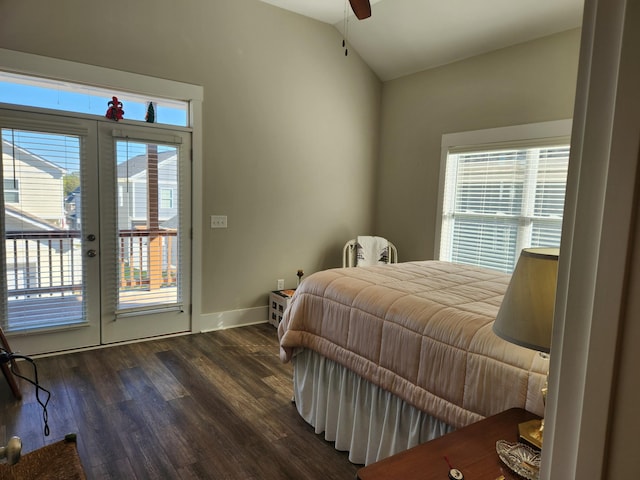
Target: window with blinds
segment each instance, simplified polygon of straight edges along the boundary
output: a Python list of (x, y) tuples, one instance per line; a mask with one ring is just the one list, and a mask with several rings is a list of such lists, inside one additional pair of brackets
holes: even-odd
[(4, 238), (4, 295), (0, 296), (3, 309), (2, 327), (10, 332), (64, 325), (84, 323), (83, 280), (80, 223), (80, 160), (82, 144), (80, 135), (48, 133), (2, 127), (2, 168), (4, 209), (2, 219)]
[(117, 184), (118, 262), (119, 267), (118, 276), (117, 316), (124, 316), (170, 309), (181, 309), (182, 305), (178, 279), (181, 260), (179, 244), (180, 213), (179, 202), (173, 192), (180, 192), (179, 157), (179, 146), (123, 139), (116, 139)]
[(551, 145), (521, 146), (497, 149), (466, 149), (460, 152), (451, 152), (447, 154), (441, 229), (440, 260), (483, 266), (507, 272), (512, 272), (522, 248), (534, 246), (560, 246), (560, 241), (569, 153), (569, 144)]

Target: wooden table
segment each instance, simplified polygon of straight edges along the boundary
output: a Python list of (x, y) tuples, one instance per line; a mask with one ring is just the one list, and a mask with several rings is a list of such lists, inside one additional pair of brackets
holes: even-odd
[(453, 466), (463, 473), (465, 480), (497, 480), (502, 474), (506, 480), (522, 480), (519, 476), (511, 472), (500, 460), (496, 452), (496, 440), (517, 441), (519, 423), (538, 417), (522, 409), (513, 408), (433, 440), (364, 467), (357, 471), (357, 479), (362, 480), (418, 480), (447, 480), (449, 468), (445, 455)]

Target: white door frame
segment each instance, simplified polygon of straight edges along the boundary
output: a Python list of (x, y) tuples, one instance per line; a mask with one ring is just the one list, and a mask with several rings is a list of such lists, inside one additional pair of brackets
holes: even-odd
[[(4, 71), (92, 85), (96, 85), (117, 90), (189, 102), (189, 125), (192, 136), (192, 181), (191, 198), (193, 223), (192, 221), (191, 286), (202, 286), (202, 249), (203, 227), (202, 221), (203, 185), (203, 157), (202, 104), (205, 90), (201, 86), (117, 70), (4, 49), (0, 48), (0, 69)], [(195, 287), (191, 293), (191, 332), (198, 332), (202, 330), (201, 308), (202, 296), (201, 287)]]

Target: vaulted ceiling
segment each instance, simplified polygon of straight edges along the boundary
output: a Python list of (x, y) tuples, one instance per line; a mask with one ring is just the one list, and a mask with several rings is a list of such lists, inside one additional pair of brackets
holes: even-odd
[[(501, 48), (578, 27), (582, 21), (583, 0), (371, 0), (372, 14), (370, 18), (358, 21), (348, 7), (348, 0), (260, 0), (273, 5), (330, 24), (344, 34), (347, 26), (346, 36), (351, 49), (356, 51), (380, 78), (385, 81)], [(349, 15), (345, 23), (345, 7)]]

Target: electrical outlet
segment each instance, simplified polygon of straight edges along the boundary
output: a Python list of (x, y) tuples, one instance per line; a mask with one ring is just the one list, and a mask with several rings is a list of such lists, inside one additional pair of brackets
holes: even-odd
[(284, 284), (285, 280), (283, 279), (278, 279), (277, 282), (277, 290), (283, 290), (284, 288)]
[(211, 215), (210, 219), (211, 223), (211, 228), (227, 228), (227, 216), (225, 215)]

